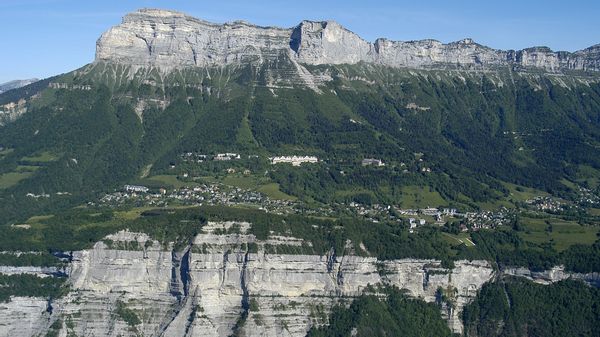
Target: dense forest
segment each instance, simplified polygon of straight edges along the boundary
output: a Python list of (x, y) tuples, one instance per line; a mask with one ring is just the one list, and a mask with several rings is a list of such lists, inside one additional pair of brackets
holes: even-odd
[(341, 306), (335, 307), (330, 315), (328, 324), (322, 327), (312, 328), (306, 336), (313, 337), (340, 337), (355, 336), (359, 337), (380, 336), (392, 336), (423, 337), (434, 336), (443, 337), (458, 336), (452, 334), (446, 323), (441, 317), (439, 308), (434, 304), (411, 298), (398, 289), (390, 288), (380, 292), (379, 296), (371, 295), (364, 295), (354, 300), (348, 308)]
[(55, 277), (40, 278), (34, 275), (22, 274), (20, 275), (0, 275), (0, 303), (9, 301), (11, 296), (28, 296), (52, 299), (62, 296), (68, 292), (68, 288), (65, 284), (65, 278), (53, 278)]
[(466, 336), (501, 336), (505, 337), (530, 336), (560, 337), (575, 336), (600, 336), (600, 291), (581, 282), (568, 280), (549, 285), (539, 285), (519, 278), (508, 278), (484, 285), (474, 302), (466, 306), (463, 312)]

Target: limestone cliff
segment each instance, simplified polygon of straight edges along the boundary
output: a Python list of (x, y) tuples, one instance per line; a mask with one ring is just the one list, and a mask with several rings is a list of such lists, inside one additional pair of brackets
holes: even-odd
[[(598, 274), (572, 274), (558, 267), (546, 272), (532, 272), (523, 268), (508, 268), (497, 274), (487, 261), (457, 261), (453, 269), (445, 269), (435, 260), (409, 259), (381, 261), (376, 258), (352, 255), (337, 255), (332, 251), (325, 255), (270, 254), (273, 247), (307, 247), (308, 243), (298, 238), (273, 235), (261, 241), (247, 231), (252, 225), (244, 222), (209, 222), (187, 246), (162, 245), (145, 234), (125, 231), (110, 235), (90, 249), (73, 253), (72, 263), (67, 270), (71, 292), (65, 297), (51, 302), (42, 298), (13, 297), (8, 303), (0, 303), (0, 337), (38, 336), (52, 331), (61, 336), (229, 336), (233, 334), (240, 336), (305, 336), (310, 327), (326, 323), (331, 308), (337, 304), (348, 304), (356, 297), (368, 291), (368, 286), (394, 286), (407, 290), (410, 295), (430, 302), (439, 301), (438, 291), (442, 289), (450, 302), (440, 303), (442, 314), (453, 331), (461, 333), (463, 328), (460, 314), (464, 306), (472, 300), (483, 285), (497, 276), (506, 275), (524, 277), (545, 284), (568, 278), (576, 278), (598, 285)], [(35, 273), (35, 268), (29, 268), (26, 272)], [(46, 269), (36, 272), (46, 275)]]
[[(459, 261), (452, 270), (441, 268), (439, 261), (410, 259), (387, 261), (379, 261), (375, 258), (330, 253), (324, 256), (310, 255), (268, 254), (265, 247), (307, 245), (301, 239), (273, 236), (265, 240), (259, 240), (244, 230), (249, 224), (236, 224), (239, 233), (223, 234), (233, 223), (210, 223), (187, 247), (176, 249), (171, 246), (162, 246), (143, 234), (120, 232), (95, 245), (93, 249), (73, 253), (70, 278), (71, 292), (65, 297), (51, 304), (52, 311), (46, 310), (48, 304), (41, 299), (14, 298), (0, 308), (0, 336), (29, 336), (46, 333), (53, 323), (60, 335), (99, 336), (229, 336), (235, 331), (242, 336), (304, 336), (311, 326), (325, 323), (331, 307), (336, 304), (347, 303), (364, 292), (368, 285), (392, 285), (408, 290), (410, 295), (434, 302), (438, 288), (455, 290), (455, 310), (444, 309), (443, 313), (453, 331), (463, 331), (459, 314), (463, 306), (475, 296), (477, 290), (495, 274), (486, 261)], [(139, 322), (132, 321), (124, 312), (132, 312), (139, 318)], [(28, 323), (23, 325), (16, 318)]]
[(554, 52), (544, 46), (515, 51), (502, 51), (480, 45), (469, 39), (446, 44), (434, 40), (408, 41), (403, 42), (379, 39), (371, 43), (333, 21), (318, 22), (304, 21), (294, 28), (260, 27), (240, 21), (220, 25), (197, 19), (178, 12), (153, 9), (142, 9), (125, 16), (122, 23), (104, 33), (97, 42), (96, 62), (106, 61), (138, 66), (164, 68), (168, 69), (195, 66), (214, 66), (252, 62), (275, 62), (283, 58), (306, 65), (337, 64), (353, 64), (364, 62), (386, 66), (423, 69), (440, 68), (487, 70), (501, 67), (517, 70), (536, 69), (554, 73), (568, 71), (600, 71), (600, 44), (577, 52)]
[(28, 297), (13, 297), (9, 303), (0, 303), (0, 337), (30, 337), (47, 330), (49, 326), (48, 322), (52, 316), (48, 311), (48, 301), (42, 298)]
[(564, 266), (557, 266), (551, 269), (543, 271), (533, 271), (526, 268), (520, 267), (507, 268), (501, 271), (503, 275), (522, 277), (537, 283), (545, 285), (567, 279), (574, 279), (583, 281), (593, 286), (600, 287), (600, 273), (579, 273), (569, 272), (565, 270)]

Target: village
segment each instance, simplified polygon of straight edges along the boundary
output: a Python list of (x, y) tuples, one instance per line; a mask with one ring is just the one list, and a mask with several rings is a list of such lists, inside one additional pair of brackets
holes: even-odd
[(359, 217), (374, 223), (385, 222), (394, 222), (407, 226), (411, 234), (420, 227), (425, 226), (434, 226), (441, 227), (450, 222), (460, 222), (460, 230), (465, 232), (483, 229), (492, 229), (505, 225), (509, 225), (514, 217), (514, 211), (504, 208), (494, 211), (460, 212), (456, 208), (442, 207), (433, 207), (405, 209), (392, 205), (385, 205), (377, 204), (367, 205), (354, 202), (346, 203), (336, 203), (309, 207), (305, 203), (298, 201), (274, 199), (256, 191), (229, 186), (219, 183), (201, 184), (191, 187), (183, 187), (170, 190), (164, 188), (152, 189), (145, 186), (135, 185), (124, 185), (122, 189), (106, 195), (96, 203), (90, 202), (90, 206), (119, 207), (161, 207), (207, 205), (224, 205), (234, 207), (250, 207), (274, 214), (301, 214), (307, 216), (332, 217)]
[[(163, 188), (152, 190), (145, 186), (125, 185), (122, 190), (106, 195), (99, 200), (98, 205), (114, 207), (123, 206), (129, 206), (140, 207), (144, 206), (161, 207), (166, 207), (178, 205), (186, 206), (195, 205), (202, 205), (251, 206), (275, 214), (284, 214), (297, 213), (294, 209), (295, 202), (286, 200), (281, 200), (271, 199), (258, 192), (228, 186), (221, 184), (201, 184), (193, 187), (184, 187), (175, 189), (168, 191)], [(92, 206), (96, 203), (90, 203)]]
[[(218, 153), (214, 155), (200, 154), (192, 152), (186, 152), (180, 156), (183, 162), (190, 163), (202, 163), (209, 160), (218, 161), (227, 161), (238, 160), (243, 157), (237, 153)], [(304, 163), (315, 163), (320, 162), (316, 156), (310, 156), (306, 155), (302, 156), (290, 155), (284, 156), (276, 156), (267, 158), (271, 164), (278, 164), (285, 163), (292, 164), (292, 166), (299, 166)], [(250, 159), (260, 157), (257, 155), (248, 155), (247, 158)], [(175, 164), (170, 165), (174, 168)]]
[[(203, 163), (212, 161), (218, 163), (241, 161), (245, 159), (260, 159), (258, 155), (243, 155), (233, 152), (211, 154), (200, 154), (192, 152), (187, 152), (180, 155), (181, 163), (171, 163), (170, 168), (173, 169), (180, 164), (184, 165), (183, 170), (179, 177), (182, 187), (150, 187), (139, 185), (124, 185), (122, 189), (106, 195), (99, 200), (98, 205), (110, 207), (130, 206), (139, 207), (160, 207), (200, 205), (223, 205), (235, 207), (249, 207), (275, 214), (301, 214), (307, 216), (313, 216), (337, 218), (344, 217), (358, 217), (374, 223), (384, 222), (400, 224), (407, 227), (410, 233), (418, 231), (420, 227), (429, 226), (443, 227), (453, 223), (461, 232), (477, 231), (483, 229), (493, 229), (503, 226), (511, 226), (519, 210), (503, 207), (493, 210), (462, 211), (453, 207), (432, 205), (427, 207), (405, 208), (398, 205), (370, 204), (355, 202), (332, 202), (327, 204), (313, 203), (309, 205), (299, 200), (275, 198), (251, 188), (245, 188), (218, 181), (196, 181), (196, 177), (186, 171), (199, 167)], [(526, 200), (520, 204), (523, 211), (557, 214), (573, 207), (564, 200), (548, 196), (536, 196)], [(309, 164), (324, 163), (320, 158), (308, 155), (285, 155), (268, 157), (268, 165), (288, 164), (296, 167)], [(232, 177), (239, 176), (250, 178), (253, 173), (242, 164), (229, 167), (223, 171)], [(592, 204), (597, 203), (600, 199), (593, 191), (580, 188), (580, 194), (583, 202)], [(362, 167), (382, 167), (386, 166), (382, 159), (365, 158), (360, 161)], [(426, 173), (431, 171), (430, 167), (420, 166), (419, 172)], [(423, 153), (415, 154), (415, 158), (419, 163), (423, 162)]]

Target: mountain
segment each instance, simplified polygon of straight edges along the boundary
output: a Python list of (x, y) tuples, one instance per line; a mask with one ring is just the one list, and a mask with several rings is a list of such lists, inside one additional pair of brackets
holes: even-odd
[(34, 78), (30, 79), (22, 80), (15, 80), (7, 82), (0, 84), (0, 94), (6, 91), (23, 87), (30, 84), (38, 81), (40, 79)]
[[(466, 41), (445, 45), (430, 41), (395, 43), (392, 49), (381, 48), (382, 42), (370, 44), (337, 24), (303, 22), (293, 29), (263, 28), (240, 22), (218, 26), (172, 11), (143, 10), (127, 15), (121, 24), (105, 32), (97, 42), (96, 61), (78, 70), (0, 95), (2, 132), (0, 145), (8, 151), (0, 163), (0, 171), (8, 178), (3, 193), (11, 196), (2, 215), (6, 220), (40, 211), (57, 203), (80, 202), (145, 175), (183, 174), (183, 166), (169, 172), (169, 164), (179, 162), (181, 153), (215, 154), (223, 151), (263, 156), (314, 155), (327, 164), (289, 172), (284, 167), (269, 171), (269, 176), (286, 194), (323, 203), (359, 200), (410, 205), (406, 192), (416, 187), (432, 189), (424, 201), (434, 197), (435, 203), (471, 209), (510, 198), (509, 184), (529, 187), (565, 197), (577, 193), (577, 188), (563, 183), (595, 179), (598, 164), (598, 79), (596, 46), (576, 53), (553, 53), (545, 49), (526, 50), (517, 52), (500, 52)], [(377, 172), (356, 164), (364, 158), (376, 158), (390, 164)], [(42, 155), (52, 159), (32, 171), (21, 172), (30, 158)], [(71, 196), (28, 202), (27, 193), (37, 195), (67, 191)]]
[(103, 34), (97, 42), (96, 60), (141, 66), (152, 66), (168, 68), (236, 64), (257, 60), (275, 60), (279, 57), (288, 57), (294, 62), (310, 65), (322, 65), (355, 64), (362, 62), (397, 68), (487, 69), (502, 68), (524, 69), (537, 68), (550, 72), (563, 72), (573, 70), (600, 71), (600, 44), (574, 53), (554, 52), (545, 47), (537, 47), (516, 51), (495, 50), (478, 44), (470, 39), (444, 44), (434, 40), (400, 42), (380, 39), (370, 43), (333, 21), (316, 22), (304, 21), (292, 29), (285, 29), (273, 27), (260, 27), (241, 21), (219, 25), (200, 20), (178, 12), (146, 9), (125, 16), (122, 23)]
[[(380, 39), (370, 43), (336, 23), (304, 21), (294, 28), (258, 27), (245, 22), (214, 24), (172, 11), (145, 9), (126, 15), (122, 23), (109, 29), (97, 40), (96, 59), (79, 69), (0, 94), (0, 303), (0, 337), (41, 335), (148, 336), (223, 336), (432, 335), (505, 336), (590, 334), (599, 323), (595, 313), (600, 281), (600, 44), (571, 54), (542, 47), (503, 52), (466, 40), (445, 44), (432, 40), (397, 42)], [(539, 310), (562, 313), (560, 323), (552, 319), (537, 320)], [(550, 298), (559, 298), (570, 310), (562, 310)]]
[[(287, 155), (314, 155), (324, 164), (293, 170), (265, 165), (270, 181), (278, 184), (281, 191), (304, 200), (325, 203), (358, 200), (374, 203), (398, 203), (405, 206), (450, 205), (466, 209), (478, 209), (484, 204), (504, 204), (518, 186), (574, 199), (581, 181), (593, 182), (598, 173), (598, 135), (599, 79), (597, 46), (573, 53), (554, 52), (541, 48), (502, 52), (478, 45), (469, 40), (444, 45), (434, 41), (369, 43), (334, 22), (304, 22), (291, 29), (254, 26), (244, 22), (217, 25), (171, 11), (145, 9), (130, 14), (98, 39), (95, 62), (74, 71), (0, 95), (0, 125), (5, 125), (0, 136), (3, 207), (2, 220), (8, 222), (34, 214), (94, 198), (121, 185), (149, 175), (183, 174), (187, 166), (168, 167), (181, 162), (181, 153), (210, 154), (232, 152), (263, 157)], [(376, 170), (358, 165), (363, 158), (378, 158), (389, 165)], [(43, 195), (61, 192), (63, 196), (31, 200), (26, 194)], [(409, 197), (414, 188), (422, 191)]]

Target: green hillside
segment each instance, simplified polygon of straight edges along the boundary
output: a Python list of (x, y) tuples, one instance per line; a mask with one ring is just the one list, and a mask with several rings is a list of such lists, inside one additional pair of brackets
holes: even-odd
[[(504, 207), (519, 208), (535, 196), (550, 196), (577, 203), (581, 186), (596, 194), (594, 180), (599, 174), (599, 137), (600, 85), (597, 77), (571, 77), (525, 73), (493, 72), (487, 73), (390, 69), (369, 65), (313, 67), (313, 74), (328, 73), (333, 80), (324, 83), (315, 91), (296, 79), (296, 86), (269, 88), (267, 76), (286, 73), (291, 66), (284, 60), (277, 64), (206, 69), (197, 68), (164, 73), (156, 69), (149, 70), (99, 63), (86, 66), (76, 71), (3, 94), (1, 100), (27, 99), (29, 111), (0, 132), (0, 221), (6, 225), (25, 220), (30, 216), (48, 214), (85, 204), (128, 183), (179, 188), (192, 184), (215, 183), (260, 192), (274, 199), (297, 200), (312, 207), (357, 203), (365, 205), (397, 205), (402, 208), (453, 207), (466, 211)], [(538, 245), (555, 238), (588, 244), (596, 239), (538, 235), (526, 220), (521, 237)], [(317, 156), (319, 163), (299, 166), (269, 164), (269, 157), (282, 155)], [(182, 153), (213, 155), (226, 152), (240, 153), (241, 160), (192, 162), (183, 160)], [(595, 223), (597, 214), (575, 209), (564, 214), (556, 221)], [(379, 158), (385, 166), (361, 166), (364, 158)]]
[[(333, 80), (323, 84), (318, 92), (303, 85), (272, 89), (265, 84), (268, 74), (285, 72), (290, 65), (283, 62), (273, 65), (181, 70), (167, 74), (139, 69), (135, 74), (127, 67), (98, 63), (43, 82), (62, 84), (45, 87), (39, 83), (0, 95), (3, 102), (24, 98), (29, 100), (29, 111), (16, 121), (2, 127), (0, 169), (1, 222), (5, 223), (55, 209), (73, 206), (139, 177), (145, 168), (151, 167), (149, 175), (169, 174), (168, 165), (178, 162), (181, 153), (189, 152), (213, 154), (227, 151), (266, 158), (275, 155), (315, 155), (321, 163), (298, 168), (263, 165), (270, 183), (277, 183), (281, 192), (294, 197), (323, 203), (357, 201), (404, 204), (409, 207), (451, 205), (469, 209), (505, 204), (512, 197), (507, 183), (534, 189), (567, 198), (577, 189), (564, 182), (591, 182), (598, 176), (599, 160), (600, 85), (596, 77), (572, 77), (506, 72), (482, 73), (389, 69), (368, 65), (318, 67), (310, 70), (315, 73), (330, 73)], [(386, 165), (382, 167), (364, 167), (359, 164), (363, 158), (380, 158)], [(25, 197), (27, 193), (53, 195), (35, 200)], [(427, 187), (429, 195), (415, 195), (413, 191)], [(67, 196), (55, 197), (55, 192), (70, 192)], [(23, 169), (23, 165), (33, 165), (35, 169)]]

